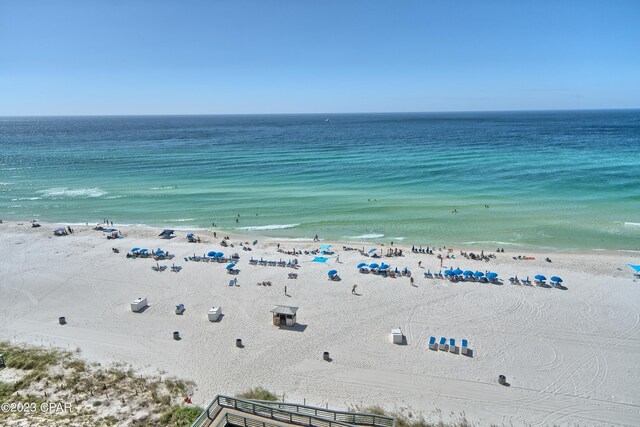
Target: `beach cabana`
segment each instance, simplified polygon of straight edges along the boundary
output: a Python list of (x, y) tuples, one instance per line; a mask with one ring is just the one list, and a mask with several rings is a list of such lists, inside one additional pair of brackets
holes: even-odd
[(634, 270), (634, 276), (640, 277), (640, 265), (638, 265), (626, 264)]
[(297, 322), (296, 315), (298, 307), (280, 305), (276, 305), (271, 311), (273, 315), (273, 324), (280, 327), (285, 326), (293, 327)]
[(174, 234), (174, 230), (166, 229), (159, 234), (159, 237), (165, 238), (169, 238), (170, 236)]

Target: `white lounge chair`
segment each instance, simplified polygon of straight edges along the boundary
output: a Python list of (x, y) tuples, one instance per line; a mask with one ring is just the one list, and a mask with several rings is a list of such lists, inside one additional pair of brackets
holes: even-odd
[(466, 339), (462, 339), (461, 344), (461, 354), (466, 355), (468, 355), (468, 351), (469, 351), (468, 347), (468, 343)]
[(449, 351), (452, 353), (456, 353), (458, 352), (458, 348), (456, 345), (455, 340), (454, 338), (450, 338), (449, 343)]
[(429, 342), (429, 349), (437, 351), (438, 347), (436, 340), (437, 339), (433, 336), (431, 336)]
[(441, 337), (438, 345), (438, 349), (442, 351), (446, 351), (448, 350), (448, 346), (446, 342), (446, 338), (445, 337)]

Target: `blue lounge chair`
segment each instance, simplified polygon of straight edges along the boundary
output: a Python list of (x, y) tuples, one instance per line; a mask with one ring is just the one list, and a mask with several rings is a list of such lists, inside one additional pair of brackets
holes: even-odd
[(449, 351), (452, 353), (457, 353), (458, 351), (458, 349), (455, 343), (455, 339), (451, 338), (449, 341)]
[(446, 339), (445, 337), (441, 337), (439, 343), (439, 347), (438, 345), (439, 350), (446, 351), (448, 350), (448, 347), (446, 343)]
[(436, 339), (434, 336), (431, 336), (429, 342), (429, 349), (433, 350), (437, 350), (437, 346)]
[(466, 355), (468, 355), (468, 342), (466, 339), (462, 339), (461, 348), (461, 354)]

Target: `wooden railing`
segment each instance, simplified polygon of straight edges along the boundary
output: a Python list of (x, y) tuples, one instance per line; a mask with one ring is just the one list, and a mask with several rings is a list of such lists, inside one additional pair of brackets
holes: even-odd
[(280, 402), (260, 401), (255, 401), (261, 404), (278, 408), (293, 412), (308, 414), (349, 424), (363, 426), (388, 427), (395, 427), (395, 420), (390, 417), (373, 414), (331, 410), (311, 406)]
[[(192, 427), (208, 426), (219, 414), (222, 409), (226, 408), (285, 423), (309, 427), (351, 427), (352, 424), (377, 427), (395, 427), (395, 421), (391, 418), (377, 415), (327, 410), (308, 406), (275, 402), (254, 401), (239, 399), (227, 396), (217, 396), (194, 423)], [(271, 424), (245, 418), (242, 423), (231, 422), (231, 424), (248, 427), (264, 427)], [(238, 415), (226, 414), (225, 419), (229, 420), (229, 416), (244, 418)]]

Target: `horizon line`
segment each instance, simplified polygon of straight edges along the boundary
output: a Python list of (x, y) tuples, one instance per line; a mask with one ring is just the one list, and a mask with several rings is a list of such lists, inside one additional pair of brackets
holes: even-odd
[(556, 109), (535, 109), (501, 110), (443, 110), (421, 111), (391, 111), (385, 112), (381, 111), (359, 112), (295, 112), (259, 113), (188, 113), (134, 114), (56, 114), (34, 115), (0, 115), (0, 118), (52, 118), (75, 117), (176, 117), (199, 116), (283, 116), (306, 115), (352, 115), (397, 114), (441, 114), (464, 113), (517, 113), (540, 112), (605, 111), (629, 111), (640, 110), (640, 107), (626, 107), (624, 108), (578, 108)]

